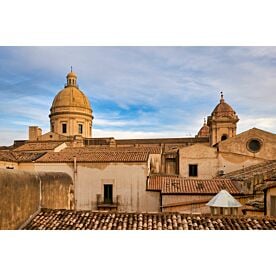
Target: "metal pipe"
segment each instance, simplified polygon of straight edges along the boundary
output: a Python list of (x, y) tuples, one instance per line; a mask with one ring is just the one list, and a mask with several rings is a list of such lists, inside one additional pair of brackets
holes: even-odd
[(74, 205), (76, 206), (74, 206), (76, 210), (77, 205), (77, 201), (76, 197), (77, 199), (76, 193), (77, 195), (76, 186), (77, 170), (77, 159), (75, 155), (73, 158), (73, 186), (75, 203)]

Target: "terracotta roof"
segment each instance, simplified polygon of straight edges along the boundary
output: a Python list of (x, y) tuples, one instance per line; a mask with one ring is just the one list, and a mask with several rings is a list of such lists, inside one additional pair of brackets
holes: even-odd
[(196, 179), (186, 178), (174, 176), (163, 176), (157, 175), (159, 176), (150, 176), (148, 181), (147, 190), (152, 190), (161, 191), (162, 194), (216, 194), (222, 190), (222, 189), (226, 189), (231, 194), (241, 194), (241, 192), (234, 184), (231, 180), (227, 179)]
[(233, 171), (224, 175), (223, 178), (229, 178), (233, 179), (242, 180), (248, 179), (254, 176), (255, 175), (267, 173), (272, 173), (270, 174), (276, 173), (276, 160), (270, 160), (272, 161), (268, 161), (260, 163), (256, 165), (249, 166), (239, 170)]
[(39, 158), (45, 154), (45, 152), (13, 152), (13, 154), (15, 157), (17, 162), (29, 162), (37, 160)]
[(34, 161), (46, 153), (44, 152), (23, 152), (5, 151), (0, 151), (0, 161), (17, 162), (23, 162)]
[(14, 151), (40, 151), (53, 150), (64, 142), (29, 142), (15, 149)]
[(140, 147), (142, 144), (146, 145), (157, 144), (161, 145), (162, 144), (173, 144), (184, 145), (188, 145), (196, 143), (205, 143), (209, 141), (209, 138), (207, 137), (197, 137), (199, 138), (191, 137), (187, 137), (183, 138), (157, 138), (137, 139), (116, 139), (116, 144), (119, 145), (138, 144)]
[(60, 162), (58, 163), (70, 162), (74, 162), (74, 156), (78, 157), (77, 158), (77, 162), (134, 162), (146, 162), (148, 159), (148, 152), (128, 152), (120, 151), (122, 152), (110, 151), (95, 151), (83, 152), (78, 154), (73, 151), (62, 151), (60, 152), (49, 152), (37, 160), (37, 162), (48, 162), (53, 163)]
[(16, 162), (15, 156), (14, 156), (12, 151), (8, 151), (6, 150), (4, 151), (0, 151), (0, 161), (12, 162)]
[(55, 210), (43, 209), (22, 229), (45, 230), (276, 230), (276, 219), (269, 218), (265, 217), (261, 218), (220, 216), (207, 216), (189, 215), (177, 213), (123, 213), (101, 212), (83, 211), (61, 210)]
[(93, 146), (87, 146), (83, 147), (78, 147), (72, 148), (68, 147), (62, 150), (62, 152), (70, 152), (73, 154), (80, 154), (92, 152), (139, 152), (144, 152), (152, 154), (160, 154), (161, 152), (161, 148), (160, 146), (142, 147), (119, 147)]

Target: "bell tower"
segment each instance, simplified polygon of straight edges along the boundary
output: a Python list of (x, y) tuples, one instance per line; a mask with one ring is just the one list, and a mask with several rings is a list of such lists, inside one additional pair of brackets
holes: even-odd
[(216, 144), (221, 141), (225, 140), (236, 135), (237, 123), (239, 119), (235, 112), (230, 105), (226, 103), (224, 99), (223, 92), (221, 92), (221, 96), (219, 104), (217, 105), (211, 114), (211, 116), (208, 116), (207, 124), (210, 130), (210, 145), (212, 146)]

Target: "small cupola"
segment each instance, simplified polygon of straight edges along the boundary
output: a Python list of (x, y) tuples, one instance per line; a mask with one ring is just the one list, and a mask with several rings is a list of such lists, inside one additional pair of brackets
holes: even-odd
[(72, 65), (71, 67), (71, 71), (67, 74), (66, 79), (67, 77), (67, 85), (64, 87), (73, 86), (77, 87), (77, 76), (72, 70)]
[(206, 119), (204, 117), (204, 121), (203, 125), (199, 131), (196, 137), (200, 137), (198, 138), (205, 137), (209, 137), (209, 130), (210, 132), (209, 128), (206, 123)]
[(229, 192), (225, 190), (221, 190), (218, 194), (213, 197), (206, 205), (210, 207), (212, 216), (213, 215), (237, 215), (238, 213), (238, 208), (242, 206), (239, 201), (236, 200)]

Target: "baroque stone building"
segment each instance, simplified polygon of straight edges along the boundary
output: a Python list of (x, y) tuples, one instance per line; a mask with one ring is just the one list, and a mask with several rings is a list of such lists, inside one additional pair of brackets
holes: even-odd
[(67, 82), (64, 88), (55, 97), (49, 112), (51, 131), (44, 134), (38, 126), (29, 126), (29, 139), (24, 141), (15, 141), (14, 145), (0, 152), (0, 168), (45, 172), (65, 173), (72, 178), (75, 208), (81, 210), (107, 210), (148, 212), (152, 211), (157, 212), (163, 210), (193, 212), (207, 212), (206, 202), (222, 189), (226, 189), (239, 200), (244, 203), (250, 193), (250, 198), (254, 197), (252, 190), (245, 191), (244, 186), (230, 181), (218, 180), (218, 178), (235, 171), (276, 159), (276, 141), (275, 134), (254, 128), (238, 134), (237, 130), (238, 116), (232, 107), (225, 101), (222, 92), (220, 100), (195, 137), (143, 139), (117, 139), (113, 137), (101, 138), (92, 138), (93, 119), (92, 110), (88, 97), (79, 89), (77, 82), (77, 75), (71, 70), (67, 76)]

